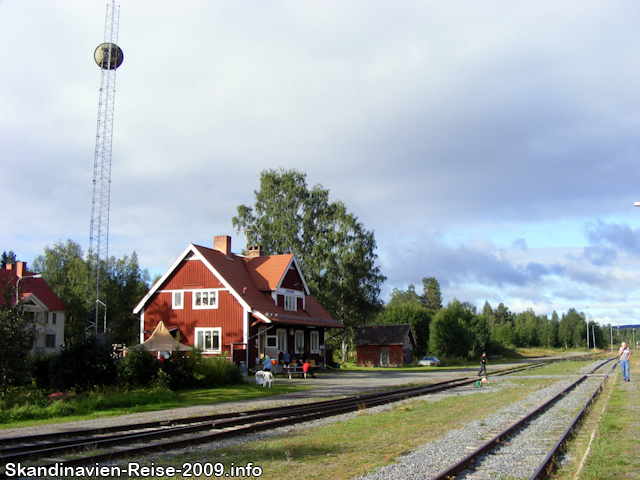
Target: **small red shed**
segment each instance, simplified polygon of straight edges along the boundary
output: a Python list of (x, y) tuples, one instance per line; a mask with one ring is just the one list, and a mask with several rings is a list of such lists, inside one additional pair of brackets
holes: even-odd
[(379, 367), (400, 366), (413, 362), (413, 353), (416, 343), (415, 335), (410, 324), (395, 324), (393, 325), (366, 325), (358, 327), (353, 343), (356, 348), (358, 366), (375, 366)]

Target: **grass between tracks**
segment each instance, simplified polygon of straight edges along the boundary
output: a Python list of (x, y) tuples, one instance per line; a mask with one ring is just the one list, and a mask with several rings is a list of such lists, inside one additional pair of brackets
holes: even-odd
[[(622, 480), (640, 478), (640, 458), (637, 454), (640, 450), (640, 369), (639, 352), (635, 351), (631, 359), (631, 382), (624, 382), (618, 366), (614, 379), (610, 380), (583, 424), (580, 432), (567, 448), (567, 460), (553, 478), (559, 480), (574, 480), (582, 460), (586, 457), (584, 467), (577, 478), (581, 480)], [(590, 442), (595, 429), (595, 434), (592, 444)]]
[(554, 382), (556, 379), (518, 379), (516, 383), (505, 383), (499, 391), (492, 391), (485, 387), (472, 390), (475, 395), (450, 397), (437, 401), (412, 400), (381, 413), (368, 415), (365, 409), (356, 418), (311, 429), (304, 429), (267, 440), (250, 442), (236, 448), (175, 454), (168, 452), (144, 462), (154, 461), (156, 465), (179, 466), (186, 462), (221, 462), (228, 468), (233, 465), (244, 466), (250, 462), (262, 468), (262, 479), (345, 479), (370, 472), (381, 466), (391, 463), (399, 456), (408, 454), (421, 445), (442, 436), (449, 430), (459, 428), (471, 421), (485, 417), (510, 403), (524, 398), (533, 391)]

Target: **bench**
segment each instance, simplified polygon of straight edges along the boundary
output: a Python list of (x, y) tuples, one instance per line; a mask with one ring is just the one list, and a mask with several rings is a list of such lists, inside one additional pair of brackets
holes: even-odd
[(282, 373), (283, 377), (288, 374), (290, 380), (291, 378), (292, 380), (292, 375), (297, 374), (300, 376), (304, 376), (305, 380), (307, 377), (307, 373), (303, 371), (303, 367), (301, 366), (296, 366), (292, 365), (290, 366), (283, 366)]

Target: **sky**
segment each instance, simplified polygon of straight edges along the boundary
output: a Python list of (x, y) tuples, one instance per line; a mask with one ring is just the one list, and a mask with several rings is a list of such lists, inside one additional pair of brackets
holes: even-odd
[[(125, 58), (117, 73), (113, 135), (109, 237), (109, 256), (138, 255), (141, 266), (154, 275), (164, 273), (190, 243), (211, 246), (215, 235), (230, 235), (235, 253), (245, 248), (245, 238), (230, 223), (240, 204), (252, 205), (262, 170), (295, 169), (305, 173), (309, 187), (320, 184), (376, 235), (378, 264), (387, 279), (380, 298), (387, 302), (392, 288), (422, 290), (422, 278), (435, 277), (440, 284), (445, 304), (456, 298), (482, 308), (486, 300), (495, 309), (501, 302), (516, 314), (530, 308), (540, 315), (575, 308), (601, 324), (621, 325), (640, 322), (640, 210), (633, 207), (640, 198), (640, 2), (634, 1), (348, 1), (306, 2), (300, 1), (120, 0), (119, 43)], [(92, 52), (104, 40), (106, 0), (0, 0), (0, 209), (0, 251), (14, 250), (20, 260), (29, 262), (55, 244), (70, 239), (88, 250), (100, 77)]]

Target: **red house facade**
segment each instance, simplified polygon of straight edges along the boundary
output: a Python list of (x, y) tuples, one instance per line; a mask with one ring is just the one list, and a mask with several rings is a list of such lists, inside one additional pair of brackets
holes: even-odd
[(258, 365), (262, 356), (268, 355), (273, 359), (281, 358), (283, 352), (287, 351), (295, 358), (305, 354), (322, 366), (326, 363), (325, 332), (331, 328), (345, 328), (336, 320), (311, 296), (294, 254), (263, 256), (260, 247), (251, 248), (247, 256), (232, 254), (231, 249), (231, 238), (227, 236), (215, 236), (213, 249), (190, 244), (135, 308), (133, 313), (140, 316), (140, 342), (144, 343), (161, 320), (182, 344), (199, 346), (205, 354), (218, 355), (225, 353), (237, 364), (244, 362), (251, 367)]

